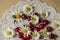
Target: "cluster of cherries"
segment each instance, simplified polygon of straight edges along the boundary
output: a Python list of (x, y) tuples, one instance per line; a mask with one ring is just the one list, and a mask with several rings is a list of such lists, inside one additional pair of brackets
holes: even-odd
[[(40, 30), (45, 28), (47, 26), (46, 30), (47, 28), (47, 32), (52, 32), (53, 30), (53, 28), (49, 26), (46, 25), (50, 24), (50, 21), (45, 19), (46, 20), (39, 20), (39, 21), (38, 25), (37, 23), (38, 27), (30, 22), (28, 27), (32, 30), (30, 31), (35, 31), (33, 30), (37, 31), (41, 31)], [(21, 32), (20, 31), (20, 27), (16, 27), (18, 28), (15, 28), (15, 32), (19, 33), (18, 34), (18, 37), (21, 38), (23, 39), (21, 40), (29, 40), (33, 37), (30, 35), (29, 35), (25, 37), (24, 38), (24, 34)], [(31, 16), (28, 16), (28, 17), (24, 14), (21, 15), (22, 19), (27, 19), (29, 22), (31, 20)], [(56, 35), (52, 33), (49, 35), (49, 39), (55, 39)], [(35, 15), (38, 15), (36, 12)]]
[[(31, 16), (26, 16), (25, 14), (19, 15), (18, 13), (18, 18), (20, 18), (20, 16), (23, 20), (28, 19), (29, 22), (31, 20)], [(16, 15), (11, 16), (14, 18), (12, 19), (16, 19), (17, 18)]]
[(20, 31), (20, 27), (16, 27), (18, 28), (15, 28), (15, 32), (19, 33), (18, 34), (18, 38), (21, 38), (23, 40), (30, 40), (32, 38), (31, 35), (29, 35), (25, 37), (24, 38), (24, 34), (21, 32)]

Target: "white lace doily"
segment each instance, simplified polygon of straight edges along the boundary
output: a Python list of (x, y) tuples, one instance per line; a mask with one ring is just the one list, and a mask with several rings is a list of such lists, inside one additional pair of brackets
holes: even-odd
[[(34, 1), (30, 0), (26, 1), (28, 2), (21, 1), (16, 5), (14, 6), (4, 14), (3, 18), (0, 20), (0, 27), (1, 25), (0, 31), (1, 33), (5, 32), (5, 30), (9, 27), (15, 28), (16, 25), (14, 25), (14, 20), (13, 22), (14, 18), (13, 20), (12, 15), (18, 12), (19, 13), (24, 10), (22, 9), (24, 5), (29, 4), (27, 5), (31, 5), (35, 7), (35, 12), (42, 13), (45, 9), (48, 13), (49, 12), (52, 14), (48, 17), (43, 19), (46, 19), (52, 21), (56, 20), (60, 20), (60, 14), (56, 12), (56, 10), (52, 7), (50, 6), (46, 3), (42, 3), (38, 0), (32, 0)], [(17, 37), (15, 38), (9, 39), (12, 40), (21, 40), (17, 38)], [(3, 39), (6, 40), (10, 40), (8, 39)], [(22, 25), (17, 25), (20, 26)], [(33, 39), (32, 38), (32, 40), (33, 40)], [(47, 38), (47, 40), (48, 40), (48, 39)]]

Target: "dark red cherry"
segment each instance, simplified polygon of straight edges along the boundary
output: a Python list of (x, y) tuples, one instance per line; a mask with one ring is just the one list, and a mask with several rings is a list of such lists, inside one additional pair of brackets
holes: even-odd
[(33, 28), (33, 25), (30, 21), (29, 26), (31, 28)]
[(50, 23), (49, 22), (48, 20), (42, 20), (42, 23), (46, 25)]
[(36, 31), (39, 31), (39, 27), (34, 27), (35, 32)]
[(48, 26), (47, 29), (48, 32), (51, 32), (53, 30), (52, 27)]
[(32, 32), (33, 30), (33, 28), (34, 26), (30, 21), (29, 25), (29, 29), (30, 28)]
[(42, 29), (46, 26), (43, 24), (39, 24), (39, 28)]
[(56, 36), (54, 36), (56, 35), (51, 33), (49, 36), (49, 39), (55, 39)]
[(23, 33), (21, 32), (18, 33), (18, 38), (23, 38)]
[(15, 30), (15, 32), (19, 32), (20, 31), (20, 27), (16, 27)]
[(24, 38), (28, 39), (31, 39), (31, 35), (29, 35)]
[(23, 38), (23, 36), (22, 35), (18, 35), (18, 38)]
[(22, 14), (22, 19), (27, 19), (27, 16), (24, 14)]
[(22, 40), (28, 40), (26, 38), (22, 38)]
[(29, 22), (31, 20), (31, 16), (29, 16), (27, 18)]

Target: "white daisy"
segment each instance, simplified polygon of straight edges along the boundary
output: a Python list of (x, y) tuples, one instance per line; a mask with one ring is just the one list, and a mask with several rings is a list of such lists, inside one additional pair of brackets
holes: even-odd
[(56, 10), (52, 7), (48, 6), (48, 4), (44, 3), (42, 4), (42, 8), (43, 10), (41, 14), (40, 12), (41, 17), (45, 19), (52, 20), (52, 17), (53, 19), (56, 14)]
[(8, 29), (6, 29), (4, 33), (3, 33), (5, 37), (9, 38), (13, 38), (15, 34), (14, 30), (10, 29), (9, 27)]
[(24, 5), (23, 7), (23, 11), (26, 15), (30, 15), (33, 10), (32, 6), (28, 5)]
[(31, 21), (33, 24), (37, 24), (39, 21), (39, 17), (36, 15), (32, 15), (31, 20)]
[(31, 33), (31, 32), (30, 28), (25, 26), (26, 27), (21, 28), (21, 32), (25, 35), (24, 36), (32, 34)]
[(55, 29), (60, 29), (60, 20), (53, 20), (51, 24), (51, 26)]
[(32, 38), (35, 40), (39, 40), (40, 36), (41, 36), (39, 32), (35, 31), (32, 33)]
[(45, 18), (49, 16), (48, 13), (49, 12), (43, 12), (40, 14), (42, 18)]

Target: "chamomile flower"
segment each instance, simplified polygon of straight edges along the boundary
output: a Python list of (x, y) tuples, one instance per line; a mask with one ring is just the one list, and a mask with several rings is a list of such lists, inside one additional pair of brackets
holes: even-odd
[(40, 15), (42, 18), (52, 20), (52, 17), (53, 19), (56, 14), (56, 10), (52, 7), (49, 6), (45, 3), (42, 4), (42, 8), (43, 10), (41, 14), (40, 12)]
[(58, 20), (53, 20), (51, 24), (53, 28), (58, 29), (60, 29), (60, 21)]
[(23, 6), (23, 11), (26, 15), (30, 15), (33, 10), (32, 6), (28, 5), (24, 5), (26, 6)]
[(39, 17), (37, 15), (33, 15), (31, 19), (31, 21), (33, 24), (37, 24), (39, 21)]
[(39, 40), (40, 36), (41, 36), (39, 32), (35, 31), (32, 33), (32, 38), (35, 40)]
[(48, 17), (48, 12), (43, 12), (40, 14), (42, 18), (44, 18)]
[(21, 32), (25, 35), (24, 36), (32, 34), (31, 33), (30, 28), (25, 26), (26, 27), (21, 28)]
[(15, 35), (15, 34), (14, 30), (13, 30), (9, 28), (7, 29), (5, 29), (7, 30), (3, 32), (5, 33), (3, 33), (5, 37), (9, 38), (13, 38)]

